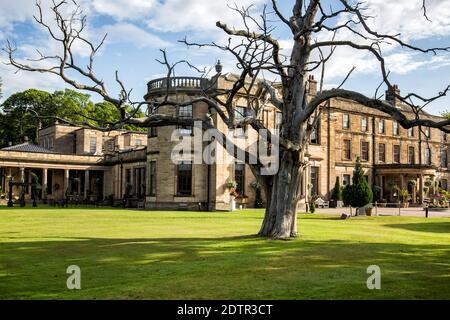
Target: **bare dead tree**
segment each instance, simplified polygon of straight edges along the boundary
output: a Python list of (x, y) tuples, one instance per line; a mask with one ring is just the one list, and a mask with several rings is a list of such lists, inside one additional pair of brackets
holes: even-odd
[[(116, 129), (127, 123), (145, 127), (153, 127), (173, 125), (193, 125), (195, 121), (201, 121), (205, 129), (215, 127), (209, 119), (187, 119), (160, 113), (159, 109), (163, 106), (177, 107), (200, 102), (206, 103), (212, 112), (216, 113), (229, 129), (250, 125), (254, 130), (266, 129), (259, 119), (261, 108), (269, 102), (283, 113), (280, 136), (279, 171), (271, 176), (261, 175), (261, 161), (249, 164), (255, 176), (263, 183), (267, 198), (267, 207), (259, 235), (276, 239), (283, 239), (297, 236), (296, 211), (301, 195), (300, 184), (307, 162), (306, 153), (311, 133), (320, 116), (321, 107), (334, 98), (343, 98), (353, 100), (367, 107), (378, 110), (389, 115), (403, 127), (428, 126), (450, 133), (450, 119), (436, 122), (424, 116), (423, 108), (449, 93), (449, 85), (434, 97), (425, 97), (413, 92), (401, 95), (395, 91), (394, 96), (412, 111), (415, 117), (409, 117), (404, 111), (377, 97), (378, 90), (383, 83), (390, 91), (394, 92), (381, 48), (387, 44), (426, 55), (434, 55), (450, 50), (449, 47), (422, 48), (403, 41), (399, 34), (385, 34), (372, 29), (368, 21), (372, 18), (366, 14), (362, 3), (345, 0), (337, 0), (330, 8), (324, 8), (321, 0), (296, 0), (289, 18), (281, 12), (276, 0), (271, 0), (270, 7), (266, 5), (259, 16), (253, 15), (253, 8), (231, 7), (242, 19), (242, 28), (236, 29), (219, 21), (215, 25), (230, 37), (226, 43), (202, 43), (190, 42), (186, 38), (180, 41), (190, 47), (212, 47), (227, 53), (235, 60), (239, 74), (227, 80), (232, 82), (231, 89), (211, 90), (220, 74), (213, 75), (210, 82), (194, 99), (181, 100), (166, 92), (164, 97), (147, 101), (131, 101), (130, 94), (116, 72), (116, 81), (120, 89), (117, 99), (109, 93), (105, 84), (94, 72), (94, 59), (106, 36), (96, 46), (82, 35), (86, 24), (86, 17), (77, 3), (69, 16), (62, 15), (63, 9), (71, 4), (64, 0), (54, 1), (51, 10), (56, 22), (56, 30), (44, 21), (41, 4), (37, 3), (38, 13), (35, 18), (36, 22), (48, 31), (53, 40), (59, 42), (64, 53), (57, 55), (45, 55), (39, 52), (39, 58), (34, 61), (21, 61), (15, 58), (16, 49), (9, 41), (4, 49), (8, 55), (10, 64), (18, 70), (54, 74), (73, 87), (98, 94), (111, 103), (120, 111), (121, 119), (95, 128), (104, 131)], [(339, 87), (324, 90), (322, 86), (315, 96), (308, 95), (308, 75), (317, 69), (324, 71), (325, 64), (339, 46), (368, 54), (378, 61), (382, 82), (376, 89), (373, 97), (342, 88), (354, 69), (344, 76)], [(273, 35), (275, 19), (292, 33), (293, 47), (287, 56), (283, 55), (279, 42)], [(88, 65), (84, 68), (77, 64), (73, 49), (76, 42), (85, 43), (91, 51)], [(167, 85), (177, 65), (184, 64), (207, 76), (207, 70), (199, 70), (187, 61), (169, 62), (166, 52), (162, 50), (162, 59), (158, 61), (167, 68)], [(242, 96), (246, 97), (247, 107), (251, 112), (242, 119), (236, 116), (233, 101)], [(145, 118), (135, 118), (135, 112), (128, 113), (125, 105), (131, 105), (135, 111), (144, 106), (149, 106), (150, 113)], [(249, 160), (251, 154), (235, 145), (229, 152), (234, 156), (243, 151)], [(354, 37), (342, 40), (336, 37), (340, 30), (349, 31)], [(276, 83), (266, 80), (263, 74), (272, 74), (280, 80)], [(54, 63), (49, 67), (38, 67), (32, 63), (44, 61)], [(79, 82), (68, 75), (68, 71), (76, 73), (86, 82)], [(429, 21), (426, 8), (426, 0), (421, 1), (424, 19)], [(223, 133), (223, 143), (231, 143)], [(269, 143), (273, 139), (269, 132)], [(87, 121), (84, 125), (92, 126)]]

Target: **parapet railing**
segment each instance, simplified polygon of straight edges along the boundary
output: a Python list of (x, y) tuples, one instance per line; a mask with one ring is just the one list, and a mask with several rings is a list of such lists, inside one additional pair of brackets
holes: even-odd
[(209, 80), (205, 78), (195, 77), (189, 77), (184, 76), (180, 77), (161, 78), (152, 80), (148, 82), (148, 92), (152, 92), (157, 91), (169, 89), (175, 89), (198, 90), (207, 88), (208, 84), (209, 84)]

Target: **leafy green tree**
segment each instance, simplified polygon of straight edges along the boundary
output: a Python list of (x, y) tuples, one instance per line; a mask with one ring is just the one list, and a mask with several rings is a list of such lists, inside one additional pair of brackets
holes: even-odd
[[(95, 125), (104, 127), (108, 122), (110, 123), (116, 121), (120, 119), (120, 114), (118, 109), (110, 102), (105, 101), (101, 102), (95, 104), (92, 108), (88, 110), (88, 114), (91, 118), (96, 120)], [(126, 124), (123, 128), (127, 130), (140, 131), (146, 131), (146, 128), (140, 127), (134, 125)], [(144, 113), (139, 110), (135, 113), (135, 117), (139, 118), (144, 117)], [(128, 105), (127, 110), (128, 113), (132, 113), (135, 111)]]
[[(113, 104), (106, 102), (95, 103), (90, 100), (90, 95), (78, 92), (74, 90), (68, 89), (53, 92), (53, 94), (45, 91), (34, 89), (29, 89), (24, 91), (13, 94), (2, 103), (0, 110), (0, 146), (6, 146), (10, 141), (14, 144), (21, 143), (24, 136), (28, 136), (31, 142), (37, 143), (40, 128), (52, 125), (55, 121), (55, 116), (75, 124), (88, 123), (95, 126), (103, 126), (108, 122), (114, 122), (120, 119), (120, 114)], [(147, 129), (128, 124), (122, 128), (129, 130), (143, 131)], [(144, 112), (138, 111), (134, 117), (144, 117)], [(128, 113), (133, 112), (129, 106)]]
[[(63, 91), (56, 91), (54, 94), (54, 99), (57, 106), (57, 110), (56, 114), (61, 118), (76, 123), (87, 122), (94, 126), (105, 127), (109, 123), (110, 123), (120, 120), (120, 115), (119, 111), (112, 103), (105, 101), (97, 103), (93, 103), (90, 99), (90, 95), (82, 93), (70, 89), (66, 89)], [(130, 130), (143, 131), (147, 129), (128, 124), (123, 129)], [(134, 117), (143, 117), (144, 113), (141, 111), (137, 111)], [(132, 113), (133, 111), (131, 107), (127, 107), (127, 112)]]
[(1, 107), (1, 111), (0, 126), (2, 130), (0, 140), (1, 145), (6, 145), (10, 141), (14, 143), (20, 143), (24, 136), (28, 136), (32, 141), (36, 140), (38, 133), (40, 127), (49, 125), (51, 120), (37, 117), (38, 114), (44, 116), (54, 114), (55, 108), (52, 101), (52, 95), (46, 91), (31, 89), (25, 91), (14, 94), (4, 101)]
[(364, 176), (364, 173), (361, 164), (360, 159), (358, 156), (356, 163), (354, 171), (353, 170), (352, 184), (347, 185), (345, 189), (343, 194), (345, 203), (357, 208), (362, 207), (372, 202), (373, 194), (371, 189)]

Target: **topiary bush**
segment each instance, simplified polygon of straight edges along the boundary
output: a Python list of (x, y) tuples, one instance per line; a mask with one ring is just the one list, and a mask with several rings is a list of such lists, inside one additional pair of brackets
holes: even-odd
[(339, 178), (337, 175), (334, 188), (331, 195), (331, 199), (337, 201), (341, 201), (343, 196), (343, 188), (341, 187)]
[(364, 174), (359, 157), (358, 156), (356, 163), (355, 168), (353, 172), (352, 183), (351, 185), (347, 185), (344, 191), (344, 202), (348, 205), (359, 208), (364, 206), (372, 202), (373, 198), (373, 193), (371, 188), (364, 177)]

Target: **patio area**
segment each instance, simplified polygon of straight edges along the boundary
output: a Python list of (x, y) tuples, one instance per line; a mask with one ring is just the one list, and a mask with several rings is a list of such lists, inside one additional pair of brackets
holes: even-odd
[[(372, 215), (385, 216), (398, 216), (423, 217), (425, 218), (425, 211), (423, 207), (410, 207), (406, 208), (386, 207), (374, 207), (372, 211)], [(342, 208), (318, 208), (315, 210), (319, 213), (328, 214), (334, 214), (350, 213), (350, 207), (344, 207)], [(429, 209), (428, 218), (450, 218), (450, 209), (436, 211)], [(352, 208), (352, 214), (355, 215), (355, 208)]]

